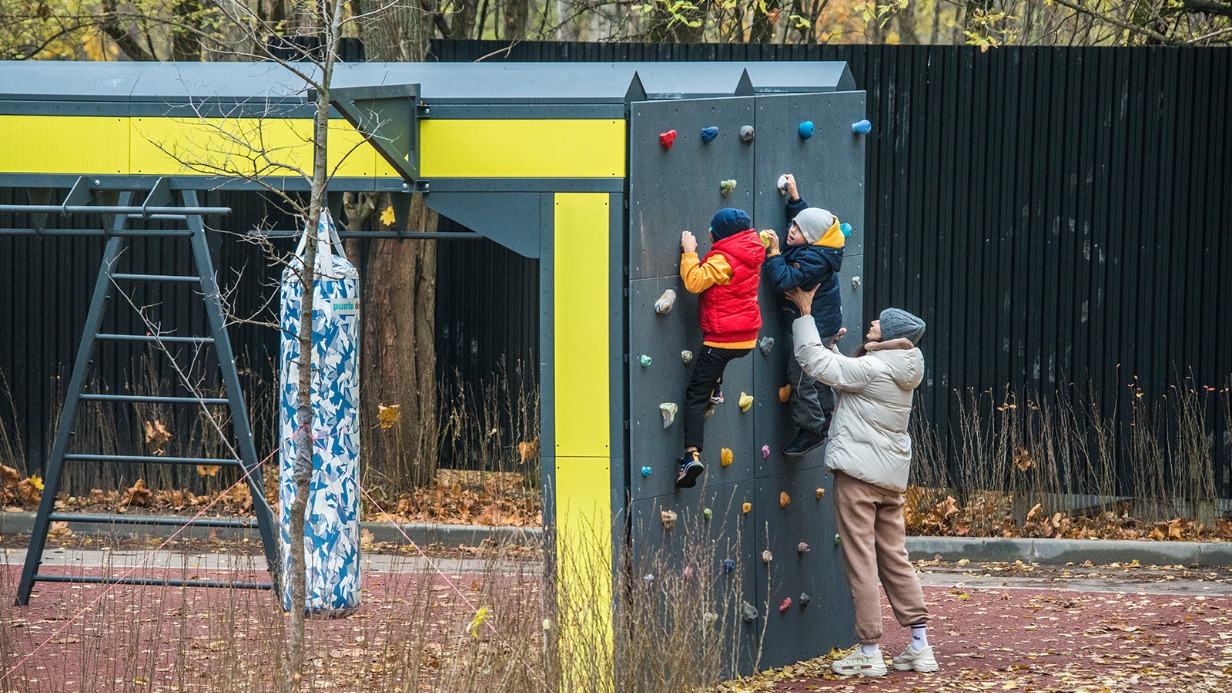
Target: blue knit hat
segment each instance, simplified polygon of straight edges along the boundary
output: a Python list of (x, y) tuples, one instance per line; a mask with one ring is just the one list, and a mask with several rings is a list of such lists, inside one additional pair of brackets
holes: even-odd
[(714, 215), (709, 229), (713, 239), (717, 241), (743, 231), (752, 229), (752, 223), (748, 214), (743, 210), (735, 208), (725, 208), (720, 210)]

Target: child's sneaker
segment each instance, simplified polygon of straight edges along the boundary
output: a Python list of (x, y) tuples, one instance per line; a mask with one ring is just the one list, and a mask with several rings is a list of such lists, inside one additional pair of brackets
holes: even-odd
[(704, 467), (699, 458), (699, 453), (695, 451), (687, 451), (684, 457), (678, 460), (679, 469), (675, 484), (679, 488), (691, 488), (695, 486), (698, 478), (704, 471)]
[(930, 645), (917, 652), (908, 645), (902, 654), (893, 658), (892, 665), (897, 671), (913, 671), (923, 673), (935, 672), (940, 669), (934, 655), (933, 650)]
[(823, 435), (800, 429), (795, 439), (785, 446), (782, 452), (786, 457), (799, 457), (815, 449), (823, 444), (825, 438)]
[(842, 659), (832, 663), (831, 667), (834, 673), (843, 676), (849, 676), (858, 675), (864, 677), (878, 677), (887, 674), (888, 670), (880, 653), (871, 657), (865, 656), (858, 645), (852, 652)]
[(721, 389), (718, 390), (711, 393), (713, 394), (710, 397), (710, 404), (715, 405), (721, 404), (725, 401), (723, 393)]

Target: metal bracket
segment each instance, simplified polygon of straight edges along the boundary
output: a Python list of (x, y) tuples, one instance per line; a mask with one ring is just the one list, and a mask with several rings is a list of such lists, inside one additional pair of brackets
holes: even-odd
[(67, 216), (69, 207), (87, 206), (92, 200), (92, 186), (90, 180), (85, 177), (79, 177), (76, 181), (60, 207), (60, 215)]
[(173, 203), (170, 186), (170, 180), (165, 177), (160, 177), (156, 181), (142, 205), (141, 216), (146, 219), (150, 218), (149, 207), (169, 207)]
[(367, 140), (390, 165), (407, 181), (413, 181), (419, 176), (419, 145), (418, 118), (427, 108), (419, 99), (420, 85), (415, 84), (333, 88), (330, 92), (330, 102)]

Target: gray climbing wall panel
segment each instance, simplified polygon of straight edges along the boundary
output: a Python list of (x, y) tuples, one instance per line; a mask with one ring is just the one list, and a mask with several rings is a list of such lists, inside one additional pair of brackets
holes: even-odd
[[(735, 652), (736, 660), (729, 674), (749, 670), (756, 657), (760, 635), (759, 620), (747, 626), (739, 616), (741, 603), (757, 604), (753, 514), (742, 512), (743, 504), (755, 500), (751, 482), (721, 485), (710, 484), (688, 493), (632, 501), (632, 574), (645, 588), (648, 574), (661, 582), (666, 578), (665, 569), (680, 577), (687, 566), (693, 578), (712, 585), (708, 603), (696, 605), (721, 617), (724, 621), (716, 632), (723, 632), (727, 652)], [(665, 529), (661, 512), (665, 510), (675, 512), (677, 516), (674, 527)], [(711, 519), (705, 519), (704, 511), (711, 509)], [(730, 569), (724, 566), (724, 561), (732, 561)]]
[[(796, 173), (802, 195), (813, 205), (825, 207), (852, 226), (839, 279), (849, 337), (840, 346), (849, 353), (861, 336), (864, 137), (852, 133), (851, 124), (864, 118), (864, 93), (845, 92), (644, 102), (632, 105), (630, 129), (629, 362), (631, 545), (635, 566), (685, 560), (702, 536), (716, 554), (738, 545), (742, 591), (760, 614), (755, 621), (735, 623), (741, 647), (740, 668), (778, 666), (853, 643), (852, 610), (836, 545), (830, 475), (824, 468), (821, 448), (793, 461), (779, 451), (795, 434), (789, 407), (778, 399), (791, 355), (788, 318), (780, 312), (780, 298), (763, 286), (759, 296), (763, 322), (761, 337), (775, 340), (766, 354), (759, 349), (727, 366), (723, 388), (725, 401), (706, 422), (706, 443), (702, 458), (708, 469), (697, 489), (674, 489), (674, 463), (684, 443), (680, 416), (665, 430), (659, 408), (664, 402), (682, 403), (692, 366), (681, 363), (680, 351), (700, 349), (696, 296), (685, 293), (678, 275), (680, 230), (691, 229), (698, 237), (702, 255), (709, 247), (707, 224), (718, 207), (735, 206), (750, 212), (756, 228), (785, 232), (785, 200), (774, 186), (781, 172)], [(666, 316), (655, 313), (654, 303), (669, 287), (678, 293), (674, 308)], [(671, 509), (679, 514), (678, 525), (668, 530), (662, 526), (660, 510)], [(712, 509), (712, 520), (699, 531), (692, 528), (703, 506)], [(743, 391), (755, 396), (752, 410), (741, 414), (737, 402)], [(743, 125), (754, 126), (755, 140), (743, 143), (737, 134)], [(734, 178), (737, 189), (724, 198), (718, 183)], [(719, 464), (721, 448), (731, 448), (733, 460), (729, 467)], [(676, 130), (671, 149), (661, 147), (659, 135)], [(701, 129), (718, 126), (718, 136), (704, 144)], [(813, 121), (813, 137), (801, 138), (800, 122)], [(775, 559), (764, 565), (761, 552), (768, 547)], [(788, 596), (793, 604), (782, 614), (777, 609)], [(792, 499), (786, 507), (779, 506), (783, 491)], [(809, 595), (809, 606), (800, 606), (801, 594)], [(807, 554), (797, 551), (801, 541), (809, 545)], [(751, 513), (742, 512), (742, 503), (751, 502)]]

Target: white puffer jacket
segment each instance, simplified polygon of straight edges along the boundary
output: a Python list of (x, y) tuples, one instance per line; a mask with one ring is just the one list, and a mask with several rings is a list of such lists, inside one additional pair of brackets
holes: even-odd
[(918, 348), (871, 351), (860, 358), (845, 357), (835, 349), (823, 347), (812, 316), (803, 316), (793, 322), (795, 355), (804, 373), (838, 390), (838, 400), (829, 433), (826, 461), (828, 467), (883, 488), (901, 493), (906, 490), (911, 460), (911, 443), (908, 427), (914, 390), (922, 380), (925, 366), (922, 353)]

